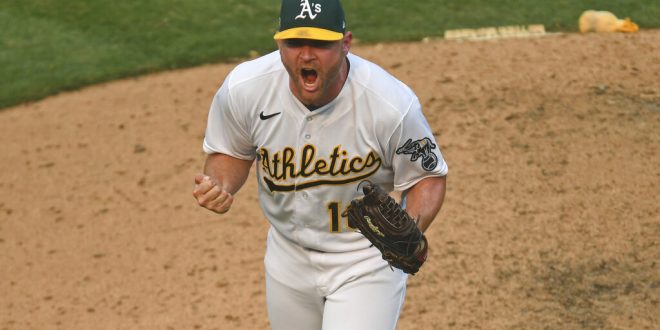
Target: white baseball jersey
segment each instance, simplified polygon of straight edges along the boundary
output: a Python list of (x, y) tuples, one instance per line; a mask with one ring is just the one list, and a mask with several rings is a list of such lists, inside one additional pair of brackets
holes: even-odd
[(356, 188), (361, 181), (368, 180), (388, 190), (404, 191), (425, 177), (446, 175), (448, 169), (430, 128), (421, 111), (420, 103), (412, 90), (376, 65), (353, 54), (348, 55), (350, 66), (348, 77), (339, 95), (330, 103), (313, 111), (306, 108), (290, 91), (288, 74), (281, 62), (279, 52), (275, 52), (239, 65), (227, 77), (215, 96), (211, 105), (203, 148), (206, 153), (221, 153), (245, 160), (257, 159), (257, 170), (260, 206), (275, 230), (285, 237), (305, 248), (327, 252), (347, 252), (366, 248), (371, 245), (363, 236), (348, 227), (346, 218), (340, 215), (353, 199), (363, 194)]

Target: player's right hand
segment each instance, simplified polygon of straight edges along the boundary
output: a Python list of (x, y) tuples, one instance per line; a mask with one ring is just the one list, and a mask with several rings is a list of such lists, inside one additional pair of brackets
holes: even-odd
[(193, 191), (193, 195), (196, 199), (199, 205), (214, 212), (221, 214), (226, 213), (230, 208), (233, 202), (233, 197), (229, 192), (225, 191), (217, 181), (204, 174), (199, 174), (195, 176), (195, 186)]

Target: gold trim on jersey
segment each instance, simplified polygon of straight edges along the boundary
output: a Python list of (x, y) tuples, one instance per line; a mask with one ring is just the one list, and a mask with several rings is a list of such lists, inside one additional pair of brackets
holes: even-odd
[[(337, 145), (327, 157), (318, 156), (316, 146), (309, 144), (303, 147), (298, 154), (295, 149), (288, 147), (274, 153), (263, 147), (259, 151), (261, 166), (264, 173), (264, 180), (271, 191), (289, 191), (300, 190), (321, 185), (336, 185), (345, 184), (365, 179), (374, 174), (381, 166), (382, 160), (374, 151), (370, 151), (365, 157), (359, 156), (349, 157), (347, 151), (342, 149), (341, 145)], [(308, 181), (289, 184), (285, 184), (282, 182), (292, 179), (314, 177)]]

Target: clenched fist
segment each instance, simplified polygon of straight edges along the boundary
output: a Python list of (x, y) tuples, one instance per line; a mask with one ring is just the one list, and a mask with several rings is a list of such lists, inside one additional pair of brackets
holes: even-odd
[(199, 174), (195, 176), (195, 186), (193, 191), (193, 195), (196, 199), (199, 205), (205, 208), (220, 214), (226, 213), (230, 208), (233, 202), (233, 195), (223, 189), (221, 183), (203, 174)]

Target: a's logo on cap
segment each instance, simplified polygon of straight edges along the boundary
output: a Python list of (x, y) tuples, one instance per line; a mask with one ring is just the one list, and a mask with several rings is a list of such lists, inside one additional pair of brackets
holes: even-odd
[[(313, 20), (321, 11), (321, 4), (315, 3), (309, 3), (309, 0), (301, 0), (300, 3), (301, 8), (302, 6), (301, 12), (295, 17), (296, 21), (298, 19), (304, 19), (308, 17)], [(314, 10), (311, 10), (313, 6)]]

